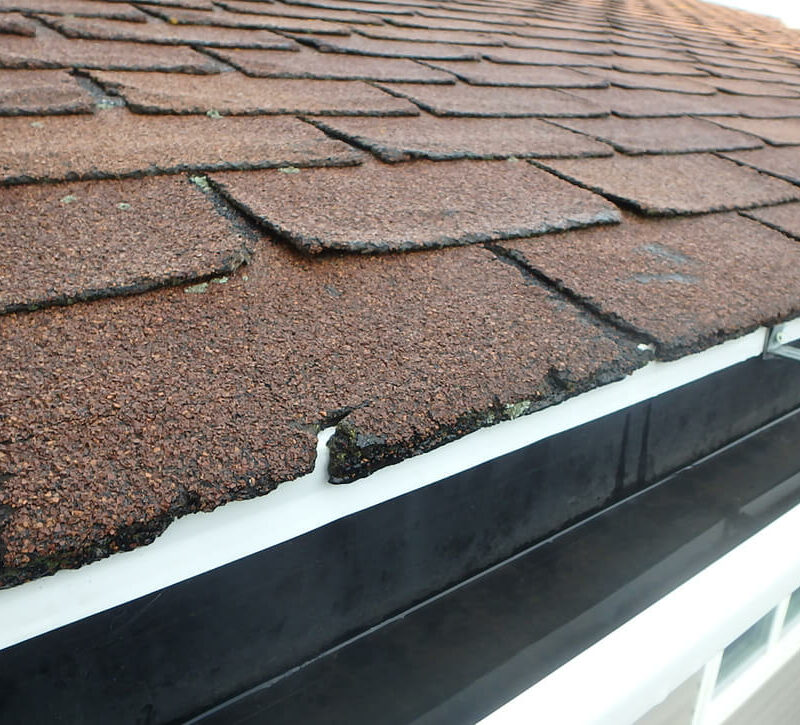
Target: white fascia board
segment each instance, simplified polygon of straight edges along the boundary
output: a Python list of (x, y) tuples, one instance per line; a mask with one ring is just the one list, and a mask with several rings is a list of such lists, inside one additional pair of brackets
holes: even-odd
[[(228, 503), (212, 512), (188, 515), (172, 523), (154, 543), (128, 552), (121, 552), (74, 570), (66, 570), (0, 592), (0, 649), (4, 648), (232, 562), (301, 535), (336, 520), (423, 487), (510, 452), (656, 396), (761, 354), (768, 338), (766, 327), (673, 362), (652, 362), (622, 380), (595, 389), (535, 413), (484, 428), (434, 450), (380, 470), (354, 483), (334, 486), (327, 481), (328, 453), (326, 443), (332, 428), (320, 434), (314, 472), (284, 484), (268, 495), (247, 501)], [(800, 319), (796, 328), (800, 337)]]
[(661, 702), (676, 688), (697, 672), (735, 638), (775, 607), (777, 603), (800, 585), (800, 505), (769, 525), (644, 611), (481, 721), (481, 725), (516, 725), (523, 722), (557, 722), (572, 725), (623, 725), (636, 721)]

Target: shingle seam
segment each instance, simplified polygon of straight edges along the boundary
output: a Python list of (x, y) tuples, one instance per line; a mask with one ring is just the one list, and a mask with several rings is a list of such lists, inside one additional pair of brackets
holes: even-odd
[(527, 281), (537, 284), (543, 284), (549, 289), (555, 292), (567, 302), (578, 307), (594, 319), (603, 324), (612, 328), (618, 333), (638, 344), (652, 345), (659, 348), (658, 340), (642, 329), (628, 322), (618, 315), (603, 310), (589, 298), (578, 293), (566, 285), (561, 281), (551, 277), (532, 265), (525, 256), (513, 249), (508, 248), (497, 242), (491, 242), (482, 245), (488, 250), (494, 254), (499, 260), (517, 269)]
[[(747, 212), (753, 210), (743, 210), (738, 212), (742, 216), (757, 222), (769, 228), (782, 234), (790, 239), (800, 242), (800, 235), (793, 234), (785, 228), (772, 222), (759, 218), (753, 214)], [(786, 202), (786, 204), (792, 203), (794, 202)], [(781, 206), (785, 204), (775, 205), (777, 206)], [(762, 207), (766, 209), (771, 207)]]

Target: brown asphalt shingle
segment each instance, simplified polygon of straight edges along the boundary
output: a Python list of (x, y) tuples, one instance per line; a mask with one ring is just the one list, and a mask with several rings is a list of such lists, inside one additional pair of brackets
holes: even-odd
[(565, 182), (556, 183), (552, 177), (522, 161), (456, 161), (445, 164), (420, 160), (412, 165), (383, 165), (375, 162), (351, 169), (310, 169), (291, 174), (276, 171), (212, 174), (211, 179), (234, 203), (300, 249), (313, 253), (336, 249), (359, 252), (383, 252), (469, 244), (617, 221), (617, 210), (601, 198)]
[(69, 38), (76, 38), (92, 40), (107, 40), (132, 41), (170, 45), (195, 45), (213, 47), (230, 47), (276, 49), (291, 49), (297, 46), (291, 40), (266, 30), (253, 30), (200, 26), (177, 25), (152, 19), (145, 23), (132, 23), (108, 19), (52, 17), (47, 16), (47, 23)]
[(352, 422), (373, 441), (373, 455), (360, 460), (339, 447), (337, 474), (343, 479), (427, 449), (488, 423), (540, 408), (601, 382), (619, 378), (644, 362), (634, 343), (603, 327), (577, 308), (553, 298), (551, 290), (528, 283), (519, 272), (480, 248), (375, 257), (343, 257), (312, 261), (264, 239), (245, 277), (238, 275), (197, 295), (176, 289), (29, 314), (0, 316), (0, 367), (7, 396), (16, 402), (11, 415), (0, 422), (0, 470), (13, 473), (0, 488), (0, 504), (7, 513), (2, 530), (5, 569), (0, 570), (0, 587), (46, 573), (46, 565), (71, 566), (150, 541), (176, 516), (195, 510), (209, 510), (226, 501), (257, 496), (312, 469), (316, 439), (306, 428), (341, 408), (366, 406)]
[(190, 76), (162, 73), (127, 73), (98, 71), (91, 74), (104, 87), (121, 95), (132, 110), (138, 113), (177, 114), (203, 114), (212, 113), (239, 115), (280, 114), (367, 115), (383, 116), (418, 115), (419, 111), (413, 104), (360, 81), (334, 81), (249, 78), (237, 73), (223, 73), (216, 75)]
[(781, 178), (796, 184), (800, 185), (800, 146), (780, 148), (765, 148), (753, 151), (730, 153), (726, 153), (725, 157), (750, 167)]
[(0, 70), (0, 116), (87, 113), (91, 113), (95, 107), (92, 96), (80, 86), (75, 78), (60, 70)]
[(315, 120), (315, 124), (333, 136), (368, 150), (386, 162), (405, 161), (414, 158), (425, 158), (439, 160), (470, 158), (495, 159), (513, 157), (559, 158), (564, 157), (608, 156), (613, 153), (608, 146), (551, 124), (531, 119), (505, 119), (501, 120), (476, 118), (444, 119), (423, 115), (414, 119), (400, 119), (346, 118)]
[(733, 213), (667, 220), (642, 220), (627, 214), (619, 227), (604, 227), (501, 244), (516, 253), (526, 265), (602, 312), (649, 336), (658, 345), (658, 355), (672, 359), (769, 322), (800, 314), (800, 245), (785, 236)]
[(799, 241), (800, 241), (800, 203), (795, 202), (771, 207), (761, 208), (743, 212), (744, 215), (759, 221), (768, 226), (790, 236)]
[(122, 70), (152, 70), (191, 73), (215, 73), (219, 71), (218, 63), (188, 47), (155, 46), (151, 44), (87, 40), (69, 40), (46, 28), (38, 28), (36, 38), (6, 36), (0, 46), (0, 68), (88, 68)]
[(557, 120), (553, 122), (570, 129), (582, 133), (610, 144), (619, 151), (628, 154), (663, 154), (760, 148), (763, 144), (759, 139), (749, 135), (733, 131), (699, 119), (682, 117), (678, 118), (649, 118), (633, 119), (613, 117), (598, 119)]
[(522, 66), (506, 64), (498, 64), (487, 61), (477, 62), (464, 62), (432, 61), (427, 65), (450, 73), (465, 82), (475, 85), (570, 88), (582, 88), (605, 87), (609, 84), (601, 78), (593, 77), (574, 69), (555, 66)]
[(396, 85), (382, 84), (378, 86), (399, 97), (408, 99), (424, 110), (439, 116), (464, 116), (510, 118), (519, 117), (567, 118), (572, 117), (594, 117), (608, 115), (607, 107), (557, 89), (490, 86), (469, 86), (461, 84), (437, 87), (432, 91), (430, 85), (412, 84)]
[(709, 119), (722, 126), (752, 134), (763, 139), (768, 143), (776, 146), (793, 145), (800, 144), (800, 121), (796, 119), (756, 119), (721, 117)]
[(432, 69), (408, 59), (392, 59), (340, 54), (323, 54), (304, 47), (300, 52), (239, 49), (222, 49), (214, 51), (214, 55), (250, 76), (272, 78), (302, 78), (332, 80), (365, 80), (389, 82), (441, 83), (453, 83), (454, 79), (450, 74)]
[[(0, 0), (0, 11), (9, 10), (17, 10), (28, 13), (32, 12), (50, 15), (69, 15), (81, 17), (102, 17), (135, 22), (144, 22), (147, 18), (146, 14), (129, 5), (99, 0)], [(0, 14), (0, 21), (5, 17)]]
[(0, 587), (148, 542), (177, 515), (264, 493), (312, 468), (317, 429), (341, 420), (332, 441), (331, 480), (348, 481), (498, 420), (527, 413), (627, 374), (648, 359), (677, 357), (799, 313), (797, 182), (800, 137), (800, 35), (770, 21), (689, 0), (473, 2), (330, 0), (142, 0), (0, 0), (0, 110), (40, 114), (0, 118), (0, 216)]
[(291, 117), (253, 117), (163, 116), (149, 118), (121, 109), (109, 109), (80, 119), (40, 118), (33, 124), (29, 118), (9, 119), (0, 126), (0, 184), (125, 177), (150, 174), (291, 166), (346, 165), (359, 162), (363, 154), (341, 142), (330, 139), (309, 125)]
[(243, 238), (231, 232), (230, 224), (214, 210), (212, 201), (196, 186), (183, 177), (161, 177), (128, 181), (87, 182), (6, 188), (0, 190), (0, 313), (138, 292), (155, 287), (233, 271), (249, 257)]
[(800, 189), (788, 183), (710, 154), (692, 154), (683, 156), (673, 155), (651, 156), (617, 156), (610, 158), (563, 160), (536, 162), (550, 169), (562, 177), (648, 215), (667, 215), (704, 213), (756, 207), (800, 199)]

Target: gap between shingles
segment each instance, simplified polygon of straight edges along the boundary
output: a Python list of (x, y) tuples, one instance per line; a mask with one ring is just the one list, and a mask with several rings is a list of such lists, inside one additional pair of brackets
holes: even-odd
[(484, 243), (484, 248), (491, 252), (501, 261), (517, 269), (527, 281), (537, 284), (542, 284), (557, 294), (568, 303), (578, 307), (593, 319), (606, 326), (610, 326), (618, 333), (635, 343), (653, 346), (657, 351), (660, 346), (657, 339), (613, 313), (603, 311), (598, 305), (571, 289), (561, 282), (550, 277), (540, 270), (532, 266), (522, 254), (514, 250), (507, 248), (496, 242)]

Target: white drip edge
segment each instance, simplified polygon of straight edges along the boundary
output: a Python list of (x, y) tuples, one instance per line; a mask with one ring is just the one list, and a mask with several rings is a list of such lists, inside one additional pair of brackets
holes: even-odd
[[(212, 512), (188, 515), (172, 523), (155, 542), (129, 552), (122, 552), (74, 570), (66, 570), (0, 592), (0, 650), (274, 546), (349, 515), (426, 486), (513, 451), (656, 396), (761, 354), (769, 332), (761, 327), (754, 332), (672, 362), (652, 362), (622, 380), (592, 390), (538, 412), (479, 430), (438, 448), (382, 469), (351, 484), (334, 486), (327, 482), (328, 452), (326, 443), (333, 431), (332, 427), (319, 434), (315, 469), (310, 474), (282, 484), (269, 495), (247, 501), (228, 503)], [(800, 339), (800, 317), (784, 326), (786, 340)]]

